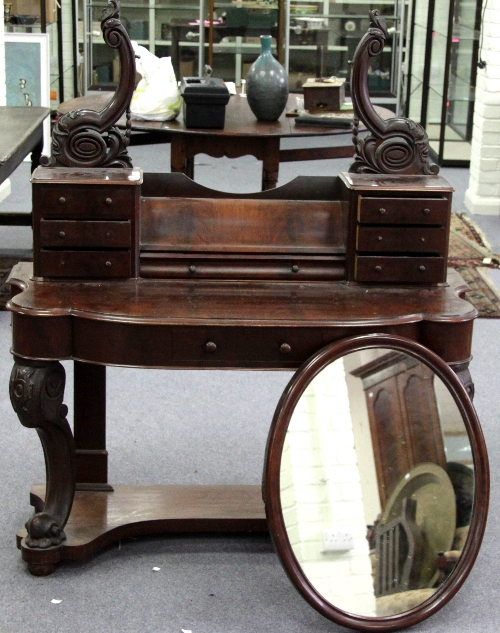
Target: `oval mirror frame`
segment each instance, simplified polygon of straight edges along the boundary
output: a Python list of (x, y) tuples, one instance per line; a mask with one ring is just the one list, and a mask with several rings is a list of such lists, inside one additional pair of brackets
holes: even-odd
[[(477, 415), (465, 388), (451, 368), (436, 354), (420, 344), (400, 336), (381, 334), (371, 334), (351, 337), (331, 344), (314, 355), (297, 370), (282, 394), (271, 425), (267, 444), (264, 468), (263, 493), (269, 530), (281, 562), (292, 583), (312, 607), (324, 616), (340, 625), (360, 631), (393, 631), (413, 625), (434, 614), (450, 600), (463, 584), (473, 565), (479, 550), (486, 523), (489, 495), (489, 471), (486, 447)], [(459, 410), (469, 437), (474, 467), (474, 499), (469, 534), (460, 559), (443, 584), (438, 587), (432, 596), (411, 610), (395, 615), (377, 617), (358, 615), (341, 610), (325, 599), (309, 581), (296, 558), (289, 540), (281, 505), (280, 482), (281, 459), (287, 430), (299, 399), (314, 378), (327, 366), (336, 360), (350, 353), (379, 348), (408, 354), (429, 367), (442, 381), (449, 391)]]

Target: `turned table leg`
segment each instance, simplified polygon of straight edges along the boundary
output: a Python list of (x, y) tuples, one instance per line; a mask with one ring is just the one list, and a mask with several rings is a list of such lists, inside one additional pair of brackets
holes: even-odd
[(277, 186), (279, 171), (279, 162), (280, 138), (271, 136), (263, 139), (263, 163), (262, 186), (262, 191), (274, 188)]
[(73, 436), (66, 418), (67, 408), (63, 403), (65, 380), (65, 370), (59, 362), (35, 361), (16, 358), (10, 381), (10, 396), (13, 407), (22, 425), (28, 428), (35, 428), (40, 438), (44, 453), (46, 468), (46, 494), (43, 510), (30, 518), (26, 524), (27, 535), (23, 541), (23, 558), (28, 564), (29, 571), (36, 575), (46, 575), (52, 572), (59, 557), (57, 550), (61, 547), (66, 537), (63, 529), (68, 519), (73, 502), (75, 487), (75, 452)]

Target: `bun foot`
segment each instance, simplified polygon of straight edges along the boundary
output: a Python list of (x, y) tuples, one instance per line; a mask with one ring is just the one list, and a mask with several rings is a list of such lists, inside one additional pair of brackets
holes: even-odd
[(53, 573), (56, 568), (56, 564), (37, 564), (29, 563), (27, 567), (30, 573), (35, 576), (47, 576)]

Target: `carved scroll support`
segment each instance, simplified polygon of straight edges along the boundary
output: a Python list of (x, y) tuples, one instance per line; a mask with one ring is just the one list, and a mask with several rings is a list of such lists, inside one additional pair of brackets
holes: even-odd
[(472, 402), (475, 394), (475, 387), (469, 369), (469, 360), (458, 363), (449, 363), (450, 368), (454, 371), (457, 376), (467, 392)]
[[(353, 142), (356, 150), (353, 164), (350, 168), (350, 172), (403, 175), (416, 175), (437, 174), (440, 168), (430, 161), (428, 137), (422, 126), (405, 117), (396, 117), (385, 120), (379, 116), (370, 101), (368, 90), (368, 70), (371, 58), (380, 54), (384, 47), (387, 36), (386, 20), (381, 17), (378, 10), (372, 10), (370, 14), (371, 26), (357, 47), (352, 65), (351, 84), (351, 94), (356, 117), (353, 134)], [(358, 135), (358, 125), (359, 119), (365, 124), (370, 133), (361, 140)]]
[[(135, 55), (128, 34), (119, 19), (120, 6), (118, 0), (109, 0), (110, 9), (104, 10), (101, 25), (104, 39), (107, 45), (118, 50), (120, 61), (120, 75), (118, 87), (109, 104), (100, 112), (84, 109), (69, 112), (60, 117), (55, 124), (52, 135), (52, 156), (42, 158), (41, 163), (46, 166), (83, 167), (131, 167), (132, 163), (126, 149), (130, 139), (130, 103), (135, 87)], [(127, 113), (127, 128), (125, 134), (113, 126), (126, 111)]]
[(58, 550), (66, 539), (64, 528), (69, 516), (73, 502), (75, 487), (75, 450), (72, 432), (66, 419), (67, 408), (63, 403), (65, 380), (65, 370), (59, 362), (32, 361), (24, 359), (16, 359), (10, 379), (10, 396), (12, 405), (22, 425), (28, 428), (35, 428), (40, 438), (44, 453), (46, 468), (46, 494), (43, 510), (30, 518), (26, 524), (27, 535), (22, 541), (23, 557), (28, 563), (28, 570), (35, 575), (46, 575), (52, 572), (59, 559)]

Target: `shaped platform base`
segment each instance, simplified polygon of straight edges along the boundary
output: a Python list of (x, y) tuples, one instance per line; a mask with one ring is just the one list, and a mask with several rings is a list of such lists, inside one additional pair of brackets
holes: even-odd
[[(125, 538), (167, 533), (268, 531), (260, 486), (145, 486), (119, 485), (114, 487), (113, 492), (91, 491), (77, 491), (69, 519), (64, 529), (66, 540), (60, 546), (43, 549), (27, 547), (25, 543), (26, 529), (21, 529), (17, 534), (17, 545), (22, 551), (23, 560), (28, 563), (28, 570), (35, 575), (47, 575), (53, 572), (57, 563), (66, 560), (80, 560), (88, 558), (106, 546)], [(46, 485), (34, 485), (31, 490), (31, 503), (37, 511), (42, 511)]]

